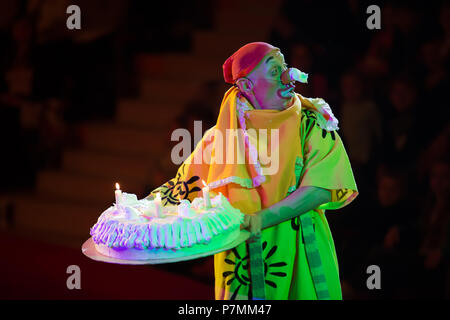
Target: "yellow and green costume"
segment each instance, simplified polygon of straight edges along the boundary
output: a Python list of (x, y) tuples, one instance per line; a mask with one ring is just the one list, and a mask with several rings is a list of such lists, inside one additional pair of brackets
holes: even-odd
[[(309, 212), (262, 231), (261, 235), (266, 299), (342, 299), (337, 258), (331, 233), (325, 215), (325, 210), (340, 208), (350, 203), (358, 194), (351, 167), (345, 149), (337, 132), (337, 122), (327, 104), (321, 99), (309, 99), (297, 94), (291, 106), (283, 111), (253, 108), (236, 87), (232, 87), (224, 96), (216, 125), (207, 131), (192, 153), (178, 169), (177, 176), (153, 191), (150, 196), (160, 191), (164, 204), (177, 204), (182, 199), (191, 199), (201, 196), (202, 180), (215, 192), (225, 195), (232, 205), (246, 214), (255, 213), (280, 201), (301, 186), (313, 186), (331, 190), (332, 200)], [(252, 281), (249, 270), (250, 262), (247, 242), (235, 248), (215, 255), (215, 299), (252, 299)], [(272, 144), (279, 150), (278, 169), (275, 173), (265, 174), (272, 163), (262, 163), (259, 159), (259, 153), (271, 150)], [(223, 143), (217, 139), (218, 131), (226, 138), (226, 129), (237, 129), (242, 142), (236, 150), (230, 150), (231, 144)], [(246, 161), (226, 164), (226, 155), (232, 152)], [(271, 133), (274, 129), (278, 130), (279, 138), (273, 141)], [(211, 156), (212, 161), (199, 161), (205, 154)], [(261, 134), (257, 129), (267, 129), (267, 134)], [(222, 154), (223, 162), (217, 161)]]

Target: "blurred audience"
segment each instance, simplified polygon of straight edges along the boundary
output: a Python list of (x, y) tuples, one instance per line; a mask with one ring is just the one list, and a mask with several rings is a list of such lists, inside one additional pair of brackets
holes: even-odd
[[(285, 0), (273, 27), (270, 41), (282, 48), (287, 48), (287, 62), (310, 75), (308, 85), (298, 85), (297, 91), (306, 96), (325, 98), (339, 116), (341, 132), (361, 194), (352, 205), (341, 210), (338, 215), (328, 214), (334, 232), (345, 297), (387, 298), (448, 297), (450, 293), (450, 269), (448, 261), (449, 244), (448, 157), (450, 128), (446, 95), (449, 85), (450, 23), (450, 4), (445, 1), (424, 4), (419, 1), (383, 1), (379, 3), (381, 10), (382, 29), (370, 31), (365, 28), (366, 8), (371, 3), (351, 0), (330, 5), (317, 1), (295, 1)], [(379, 265), (382, 273), (382, 291), (370, 291), (365, 287), (367, 277), (365, 270), (371, 264)]]
[(348, 72), (343, 75), (341, 79), (341, 98), (339, 111), (340, 119), (341, 136), (344, 141), (360, 189), (361, 195), (365, 197), (373, 183), (375, 167), (379, 160), (380, 147), (382, 139), (382, 120), (380, 111), (375, 102), (367, 96), (365, 85), (363, 78), (358, 72)]
[[(186, 103), (181, 111), (169, 126), (169, 131), (168, 140), (170, 140), (170, 134), (177, 129), (186, 129), (190, 135), (190, 144), (191, 148), (189, 154), (182, 154), (186, 159), (194, 149), (199, 140), (207, 130), (214, 126), (217, 118), (217, 107), (221, 102), (224, 90), (224, 86), (221, 82), (213, 81), (209, 81), (204, 83), (198, 88), (198, 92), (194, 96), (194, 98)], [(179, 164), (174, 164), (171, 158), (171, 151), (174, 146), (182, 142), (183, 141), (168, 141), (166, 150), (161, 158), (157, 161), (156, 165), (157, 169), (150, 187), (149, 192), (169, 180), (175, 177)], [(195, 128), (195, 121), (200, 122), (196, 125), (201, 125), (201, 132), (196, 133)]]
[(429, 136), (429, 128), (432, 124), (424, 120), (420, 115), (424, 113), (419, 108), (420, 104), (419, 95), (416, 84), (407, 76), (400, 76), (393, 79), (388, 92), (388, 104), (383, 112), (384, 122), (384, 126), (383, 157), (382, 161), (395, 161), (411, 168), (415, 166), (419, 152), (423, 150), (426, 141)]
[(329, 96), (329, 87), (328, 80), (324, 73), (320, 72), (318, 69), (310, 49), (307, 45), (300, 43), (294, 43), (288, 48), (289, 58), (287, 61), (290, 66), (294, 66), (298, 68), (302, 71), (308, 74), (308, 84), (306, 85), (302, 83), (296, 83), (296, 92), (301, 92), (301, 94), (307, 97), (318, 97)]
[(422, 217), (419, 221), (420, 243), (418, 250), (421, 275), (418, 279), (423, 289), (422, 297), (427, 298), (442, 298), (448, 290), (446, 279), (448, 275), (449, 265), (449, 248), (450, 240), (449, 236), (450, 222), (449, 202), (450, 186), (450, 166), (448, 152), (447, 157), (435, 161), (431, 167), (429, 179), (429, 190), (422, 204)]
[[(355, 261), (363, 261), (361, 267), (373, 264), (381, 266), (383, 281), (383, 290), (378, 294), (383, 298), (413, 297), (404, 295), (411, 294), (416, 288), (410, 288), (411, 279), (417, 276), (413, 273), (413, 269), (405, 267), (413, 261), (418, 241), (418, 237), (414, 230), (419, 213), (412, 199), (414, 194), (410, 189), (411, 179), (408, 175), (406, 170), (400, 166), (382, 164), (377, 171), (377, 187), (376, 198), (372, 200), (372, 204), (366, 212), (370, 219), (362, 225), (365, 231), (360, 237), (365, 246), (365, 251), (361, 252), (360, 258)], [(376, 291), (373, 295), (377, 296)]]
[[(341, 133), (362, 195), (336, 215), (328, 214), (335, 239), (345, 297), (389, 298), (450, 297), (449, 230), (449, 161), (448, 157), (450, 130), (447, 93), (449, 87), (450, 45), (450, 3), (443, 1), (422, 3), (418, 1), (381, 1), (381, 30), (369, 30), (366, 25), (368, 1), (285, 0), (266, 40), (281, 48), (289, 65), (309, 73), (309, 84), (298, 84), (297, 91), (306, 97), (321, 97), (328, 101), (340, 121)], [(202, 0), (175, 6), (168, 3), (155, 7), (153, 2), (99, 1), (78, 1), (90, 12), (83, 17), (86, 29), (76, 33), (67, 31), (64, 15), (57, 13), (70, 2), (8, 0), (0, 4), (0, 142), (8, 151), (0, 161), (1, 192), (32, 187), (37, 170), (58, 167), (62, 150), (69, 145), (78, 143), (76, 124), (87, 120), (112, 119), (122, 87), (130, 85), (133, 76), (123, 71), (139, 53), (187, 53), (193, 50), (193, 30), (213, 28), (216, 3)], [(226, 86), (212, 80), (199, 87), (199, 98), (188, 102), (174, 123), (166, 124), (170, 129), (187, 128), (194, 138), (194, 121), (202, 120), (202, 134), (216, 123), (217, 111)], [(178, 167), (170, 160), (171, 143), (159, 163), (150, 190), (173, 177)], [(382, 275), (382, 291), (366, 289), (366, 269), (371, 263), (380, 266)], [(211, 259), (189, 266), (193, 274), (209, 276)]]

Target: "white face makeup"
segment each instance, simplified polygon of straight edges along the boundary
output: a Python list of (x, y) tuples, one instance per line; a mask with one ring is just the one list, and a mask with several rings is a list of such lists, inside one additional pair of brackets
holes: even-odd
[(252, 85), (251, 92), (247, 93), (252, 103), (256, 108), (267, 109), (284, 110), (292, 103), (292, 99), (295, 95), (294, 90), (295, 86), (291, 83), (283, 84), (281, 80), (281, 76), (287, 69), (283, 54), (279, 50), (274, 50), (265, 56), (257, 66), (246, 78), (251, 81)]

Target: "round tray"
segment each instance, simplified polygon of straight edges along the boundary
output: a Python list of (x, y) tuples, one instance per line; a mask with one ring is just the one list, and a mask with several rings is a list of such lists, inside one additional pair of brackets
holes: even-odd
[(191, 260), (201, 258), (215, 254), (224, 251), (231, 249), (239, 245), (248, 239), (250, 235), (250, 232), (246, 230), (241, 230), (238, 238), (229, 244), (217, 250), (196, 254), (189, 255), (181, 257), (173, 258), (159, 259), (137, 260), (126, 260), (109, 257), (102, 254), (95, 249), (94, 243), (92, 238), (89, 238), (82, 246), (82, 253), (88, 257), (94, 260), (109, 263), (129, 265), (159, 264), (170, 263)]

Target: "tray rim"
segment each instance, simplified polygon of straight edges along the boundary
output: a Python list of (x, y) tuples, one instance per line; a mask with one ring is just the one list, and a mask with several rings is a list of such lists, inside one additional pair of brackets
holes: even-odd
[(116, 264), (131, 265), (161, 264), (170, 263), (174, 263), (184, 261), (192, 260), (202, 258), (225, 251), (234, 248), (247, 240), (250, 236), (250, 231), (243, 229), (235, 240), (219, 249), (211, 251), (195, 254), (193, 254), (181, 257), (160, 259), (132, 260), (127, 260), (114, 258), (104, 255), (96, 250), (92, 236), (82, 244), (81, 250), (84, 255), (93, 260), (103, 262)]

